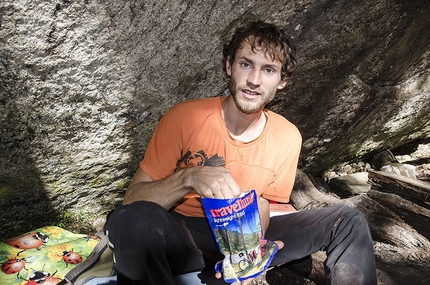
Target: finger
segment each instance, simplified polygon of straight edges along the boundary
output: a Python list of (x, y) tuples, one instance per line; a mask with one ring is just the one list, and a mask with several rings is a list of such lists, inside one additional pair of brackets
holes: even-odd
[(250, 278), (250, 279), (243, 280), (241, 283), (241, 285), (246, 285), (251, 283), (254, 278)]
[(216, 272), (215, 275), (216, 278), (219, 279), (222, 277), (222, 273), (220, 272)]
[(218, 198), (220, 199), (225, 198), (227, 197), (225, 196), (229, 194), (224, 194), (229, 192), (223, 189), (227, 188), (227, 186), (225, 184), (224, 186), (220, 185), (215, 185), (217, 186), (213, 186), (209, 189), (211, 189), (212, 197), (214, 198)]
[(234, 198), (238, 196), (239, 195), (236, 195), (230, 186), (227, 185), (225, 186), (224, 187), (220, 189), (220, 194), (222, 197), (220, 198)]
[(227, 168), (226, 170), (228, 173), (227, 177), (228, 181), (229, 189), (228, 189), (230, 193), (228, 194), (231, 195), (233, 196), (231, 197), (236, 197), (240, 196), (241, 192), (242, 192), (240, 187), (236, 181), (233, 177), (228, 170)]
[(211, 186), (212, 192), (214, 197), (219, 198), (232, 198), (240, 196), (241, 192), (241, 190), (239, 186), (236, 181), (227, 169), (223, 168), (221, 168), (217, 170), (220, 170), (219, 174), (218, 179), (217, 178)]
[(220, 198), (232, 198), (240, 196), (241, 192), (241, 190), (239, 186), (236, 181), (230, 173), (225, 170), (227, 172), (224, 172), (218, 183), (219, 183), (219, 195), (223, 197)]
[(210, 188), (202, 188), (204, 189), (200, 189), (200, 194), (202, 197), (209, 198), (214, 198), (215, 196), (214, 191)]
[(277, 241), (273, 241), (278, 245), (278, 249), (282, 249), (284, 247), (284, 243), (282, 241), (278, 240), (275, 240)]
[(195, 170), (191, 173), (193, 173), (193, 178), (191, 187), (198, 193), (203, 197), (214, 198), (232, 198), (237, 197), (241, 194), (241, 189), (229, 171), (229, 170), (224, 167), (206, 167), (195, 167)]

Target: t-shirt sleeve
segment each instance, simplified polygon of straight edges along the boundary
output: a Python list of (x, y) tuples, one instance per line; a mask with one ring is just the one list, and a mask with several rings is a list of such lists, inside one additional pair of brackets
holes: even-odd
[(158, 124), (146, 150), (144, 158), (140, 164), (141, 169), (153, 179), (158, 180), (168, 176), (176, 171), (177, 163), (180, 158), (182, 149), (181, 145), (182, 143), (182, 132), (183, 128), (182, 117), (179, 109), (175, 106), (166, 112)]
[(284, 203), (289, 202), (292, 190), (294, 185), (300, 152), (301, 148), (302, 138), (300, 133), (296, 127), (292, 126), (288, 132), (288, 143), (285, 143), (280, 146), (277, 146), (279, 153), (285, 154), (281, 156), (284, 160), (280, 166), (275, 172), (273, 182), (267, 186), (262, 195), (266, 199)]

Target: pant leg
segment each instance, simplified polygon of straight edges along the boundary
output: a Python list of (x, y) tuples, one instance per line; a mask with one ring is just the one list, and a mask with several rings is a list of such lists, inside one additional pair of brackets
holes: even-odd
[(171, 212), (172, 216), (177, 219), (183, 221), (185, 225), (190, 232), (196, 245), (202, 253), (204, 258), (205, 264), (205, 269), (213, 271), (216, 263), (217, 262), (224, 259), (224, 257), (221, 253), (214, 237), (207, 218), (203, 217), (188, 217), (175, 212)]
[(372, 285), (376, 284), (376, 268), (372, 238), (364, 214), (354, 209), (341, 205), (337, 205), (329, 208), (306, 210), (282, 216), (272, 217), (265, 238), (272, 240), (280, 240), (284, 242), (284, 248), (279, 250), (272, 262), (273, 266), (302, 258), (320, 250), (326, 251), (327, 257), (325, 264), (326, 284), (359, 284)]
[(118, 273), (118, 284), (174, 284), (173, 275), (200, 270), (205, 266), (201, 251), (196, 247), (191, 235), (185, 226), (183, 222), (172, 217), (169, 212), (157, 204), (150, 202), (140, 201), (127, 205), (121, 206), (110, 215), (105, 227), (110, 241), (113, 246), (114, 256)]

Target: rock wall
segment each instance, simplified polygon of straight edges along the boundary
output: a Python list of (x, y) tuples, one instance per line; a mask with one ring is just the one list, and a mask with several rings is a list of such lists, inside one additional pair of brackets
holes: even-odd
[(301, 68), (298, 73), (294, 85), (286, 91), (286, 95), (277, 99), (276, 107), (299, 126), (304, 136), (302, 167), (308, 171), (315, 174), (340, 162), (362, 157), (367, 158), (376, 151), (395, 148), (411, 141), (429, 137), (430, 84), (429, 69), (430, 39), (427, 35), (430, 29), (430, 24), (426, 15), (430, 8), (428, 3), (416, 1), (376, 1), (366, 2), (326, 1), (314, 6), (302, 17), (293, 21), (302, 55)]
[(427, 0), (324, 1), (306, 0), (280, 1), (236, 1), (214, 0), (210, 1), (166, 0), (157, 1), (67, 0), (45, 1), (3, 0), (0, 4), (0, 188), (2, 223), (9, 225), (13, 218), (7, 214), (13, 201), (22, 203), (22, 211), (27, 211), (42, 201), (50, 201), (44, 207), (60, 212), (70, 209), (106, 212), (122, 199), (126, 187), (143, 155), (152, 132), (163, 113), (175, 103), (188, 99), (226, 94), (226, 80), (222, 71), (221, 54), (221, 40), (230, 35), (231, 30), (248, 19), (262, 19), (286, 26), (296, 41), (300, 59), (300, 67), (289, 87), (277, 96), (270, 108), (282, 114), (298, 126), (305, 138), (299, 167), (310, 173), (317, 174), (340, 163), (368, 156), (378, 150), (396, 147), (418, 139), (428, 138), (430, 131), (430, 62), (430, 6)]

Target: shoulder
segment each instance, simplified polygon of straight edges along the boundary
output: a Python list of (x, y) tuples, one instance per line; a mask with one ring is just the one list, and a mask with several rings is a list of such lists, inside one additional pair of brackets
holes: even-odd
[(284, 129), (297, 134), (300, 135), (300, 133), (297, 127), (291, 122), (281, 115), (273, 112), (269, 110), (268, 109), (266, 113), (270, 119), (272, 123), (272, 127), (277, 130), (281, 130)]
[(301, 144), (302, 138), (301, 134), (298, 128), (291, 122), (281, 115), (273, 112), (267, 109), (266, 113), (269, 118), (271, 122), (271, 132), (282, 140), (294, 141), (297, 143)]
[[(221, 101), (222, 97), (215, 97), (213, 98), (208, 98), (188, 100), (179, 103), (170, 108), (164, 115), (160, 122), (162, 124), (167, 124), (177, 126), (185, 126), (189, 128), (193, 126), (199, 126), (204, 121), (209, 121), (206, 119), (216, 117), (221, 109)], [(212, 122), (217, 120), (208, 120)]]
[(206, 112), (211, 109), (215, 109), (219, 106), (221, 106), (220, 104), (222, 98), (220, 97), (216, 97), (212, 98), (207, 98), (197, 99), (187, 100), (179, 103), (175, 105), (168, 110), (168, 112), (178, 112), (191, 111), (195, 112), (204, 111)]

